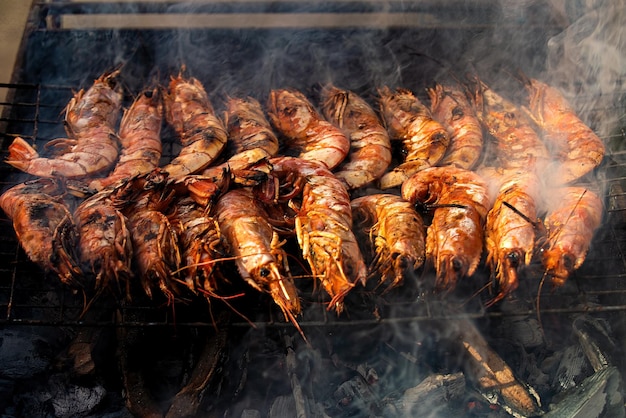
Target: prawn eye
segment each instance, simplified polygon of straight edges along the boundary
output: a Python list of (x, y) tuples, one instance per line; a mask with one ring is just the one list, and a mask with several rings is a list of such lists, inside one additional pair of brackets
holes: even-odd
[(519, 266), (520, 262), (520, 254), (516, 251), (510, 253), (506, 256), (509, 261), (511, 265), (511, 266), (515, 268)]
[(261, 267), (259, 270), (259, 275), (262, 277), (266, 277), (270, 275), (270, 271), (269, 269), (265, 267)]
[(563, 263), (563, 267), (568, 271), (570, 272), (574, 270), (575, 260), (576, 262), (575, 257), (571, 254), (564, 254), (562, 258)]
[(461, 260), (457, 258), (453, 258), (452, 263), (452, 267), (455, 272), (458, 272), (462, 270), (463, 266), (463, 264)]
[(436, 143), (437, 142), (445, 142), (447, 139), (447, 135), (441, 132), (436, 132), (431, 138), (432, 142)]
[(452, 113), (452, 120), (455, 121), (460, 119), (464, 116), (464, 112), (462, 108), (459, 106), (457, 106), (453, 108)]

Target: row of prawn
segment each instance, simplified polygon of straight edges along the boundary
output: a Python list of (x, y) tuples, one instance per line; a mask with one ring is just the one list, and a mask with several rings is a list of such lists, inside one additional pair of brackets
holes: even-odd
[[(538, 176), (550, 165), (549, 152), (528, 118), (533, 108), (548, 137), (558, 137), (561, 173), (575, 173), (568, 180), (559, 174), (557, 184), (569, 183), (599, 164), (597, 154), (586, 152), (584, 169), (572, 162), (575, 145), (585, 141), (603, 157), (594, 139), (579, 140), (591, 130), (581, 128), (569, 106), (555, 99), (555, 91), (538, 89), (528, 111), (518, 109), (477, 80), (473, 96), (459, 86), (436, 85), (431, 91), (431, 110), (407, 90), (380, 89), (380, 116), (356, 94), (330, 86), (323, 90), (323, 117), (301, 92), (280, 89), (270, 92), (268, 119), (255, 99), (231, 99), (222, 125), (198, 79), (173, 76), (167, 93), (157, 88), (140, 95), (124, 114), (116, 135), (114, 117), (122, 99), (115, 82), (116, 72), (100, 76), (89, 90), (79, 92), (67, 107), (66, 122), (71, 139), (51, 141), (52, 158), (41, 157), (20, 137), (10, 147), (9, 164), (43, 178), (17, 186), (4, 194), (0, 201), (30, 259), (59, 274), (63, 282), (72, 283), (87, 272), (95, 277), (96, 288), (106, 288), (111, 283), (128, 283), (135, 270), (147, 295), (157, 288), (171, 301), (184, 288), (213, 295), (217, 287), (212, 268), (226, 255), (234, 258), (241, 276), (255, 289), (268, 292), (292, 322), (300, 311), (300, 302), (282, 247), (283, 235), (295, 234), (305, 261), (330, 298), (329, 308), (341, 311), (346, 293), (376, 273), (396, 287), (409, 269), (419, 269), (426, 260), (436, 268), (436, 288), (451, 290), (459, 278), (475, 273), (484, 248), (500, 289), (494, 301), (515, 290), (518, 273), (541, 248), (544, 265), (556, 284), (561, 284), (582, 262), (602, 213), (601, 201), (589, 189), (559, 188), (561, 206), (551, 208), (544, 224), (538, 218)], [(181, 154), (160, 168), (162, 113), (180, 137)], [(474, 171), (483, 153), (483, 126), (496, 140), (495, 162)], [(368, 269), (357, 240), (361, 225), (372, 240), (373, 248)], [(352, 199), (348, 192), (376, 182), (383, 189), (402, 188)], [(402, 140), (406, 161), (391, 169), (391, 140)], [(90, 195), (72, 211), (65, 202), (68, 195)], [(426, 227), (415, 203), (432, 212), (432, 222)], [(536, 236), (545, 224), (545, 244), (536, 245)], [(272, 126), (281, 134), (284, 157), (276, 157), (280, 145)], [(487, 180), (494, 180), (501, 186), (498, 193), (492, 193)], [(73, 178), (89, 185), (68, 186)], [(221, 155), (223, 162), (212, 166)]]

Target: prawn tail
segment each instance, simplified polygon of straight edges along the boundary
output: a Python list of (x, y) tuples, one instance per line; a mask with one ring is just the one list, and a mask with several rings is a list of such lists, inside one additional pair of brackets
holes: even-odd
[(17, 169), (24, 171), (28, 168), (31, 160), (39, 157), (39, 155), (35, 149), (23, 139), (20, 137), (16, 137), (12, 143), (8, 148), (9, 150), (9, 155), (6, 162)]

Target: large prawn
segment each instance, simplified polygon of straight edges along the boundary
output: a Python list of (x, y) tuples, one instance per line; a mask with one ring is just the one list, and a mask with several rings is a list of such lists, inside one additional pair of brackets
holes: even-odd
[(523, 108), (527, 114), (541, 127), (544, 141), (557, 161), (551, 163), (547, 170), (552, 185), (564, 185), (572, 182), (589, 173), (601, 163), (605, 154), (605, 146), (602, 140), (578, 117), (565, 97), (555, 88), (535, 79), (528, 79), (525, 84), (530, 96), (528, 106)]
[(415, 209), (413, 205), (399, 196), (391, 194), (375, 194), (355, 198), (351, 203), (355, 225), (364, 226), (374, 247), (375, 253), (373, 260), (374, 269), (381, 274), (381, 280), (391, 280), (390, 288), (397, 286), (403, 281), (405, 274), (414, 272), (423, 265), (425, 257), (425, 246), (426, 230), (422, 217)]
[(133, 254), (132, 241), (126, 218), (118, 209), (113, 198), (116, 192), (115, 187), (101, 191), (86, 199), (74, 210), (73, 217), (79, 233), (78, 247), (80, 260), (84, 271), (92, 273), (95, 278), (95, 288), (97, 292), (109, 287), (112, 282), (119, 286), (122, 282), (126, 288), (126, 297), (130, 298), (129, 280), (133, 275), (131, 265)]
[(392, 170), (382, 176), (380, 180), (380, 188), (385, 189), (399, 186), (412, 175), (423, 169), (434, 166), (443, 158), (450, 141), (449, 135), (446, 129), (434, 119), (429, 109), (410, 91), (406, 89), (398, 88), (395, 92), (384, 86), (379, 91), (379, 100), (380, 110), (392, 140), (401, 140), (403, 145), (404, 161)]
[(517, 289), (519, 282), (519, 272), (530, 264), (533, 257), (537, 234), (540, 223), (537, 217), (540, 200), (540, 189), (539, 180), (536, 174), (532, 172), (514, 170), (509, 172), (485, 169), (478, 172), (484, 177), (499, 184), (499, 190), (493, 206), (487, 216), (485, 238), (485, 243), (487, 254), (487, 263), (490, 267), (497, 286), (498, 294), (489, 302), (491, 306)]
[(162, 152), (162, 145), (160, 136), (163, 116), (163, 109), (162, 98), (159, 90), (155, 88), (141, 93), (124, 113), (119, 127), (119, 137), (122, 147), (119, 159), (112, 172), (103, 178), (93, 180), (89, 185), (93, 189), (100, 190), (115, 183), (147, 173), (158, 167)]
[(470, 101), (466, 90), (457, 83), (450, 82), (445, 84), (436, 83), (434, 87), (427, 89), (431, 102), (431, 110), (433, 117), (447, 129), (450, 137), (450, 143), (444, 156), (438, 165), (454, 165), (466, 169), (471, 169), (476, 166), (482, 154), (483, 148), (483, 133), (482, 126)]
[(174, 198), (175, 192), (165, 174), (156, 171), (146, 175), (137, 177), (125, 183), (118, 192), (115, 198), (117, 203), (128, 220), (128, 228), (131, 234), (134, 251), (134, 262), (137, 267), (142, 288), (148, 297), (152, 298), (154, 287), (158, 287), (169, 303), (173, 302), (178, 291), (176, 274), (179, 270), (181, 263), (177, 231), (171, 223), (166, 214)]
[(66, 129), (71, 139), (59, 139), (48, 142), (45, 147), (52, 150), (53, 157), (43, 157), (29, 144), (18, 136), (9, 147), (9, 155), (6, 162), (15, 167), (30, 174), (43, 177), (87, 178), (107, 171), (117, 162), (119, 147), (116, 131), (116, 126), (121, 106), (122, 95), (116, 81), (119, 70), (101, 75), (87, 91), (81, 90), (72, 98), (66, 108)]
[[(320, 280), (324, 289), (331, 298), (328, 309), (335, 309), (338, 314), (343, 311), (343, 299), (358, 281), (364, 285), (367, 277), (367, 269), (352, 229), (352, 215), (349, 196), (346, 187), (323, 164), (315, 161), (309, 161), (294, 157), (276, 157), (269, 161), (272, 167), (271, 175), (279, 184), (279, 188), (265, 191), (263, 195), (272, 204), (288, 202), (296, 208), (295, 225), (297, 239), (304, 258), (308, 263), (314, 276)], [(265, 184), (271, 186), (276, 185), (271, 180)]]
[(437, 273), (435, 285), (439, 290), (452, 291), (461, 277), (473, 275), (479, 265), (483, 248), (485, 218), (491, 206), (491, 200), (488, 186), (484, 179), (475, 172), (451, 166), (427, 168), (415, 174), (403, 183), (401, 190), (403, 198), (408, 201), (434, 207), (433, 219), (427, 231), (426, 248), (426, 257), (435, 266)]
[(163, 168), (171, 180), (179, 179), (187, 175), (197, 173), (209, 166), (222, 152), (227, 142), (227, 132), (221, 120), (217, 117), (204, 87), (198, 79), (192, 77), (185, 80), (180, 73), (177, 77), (171, 77), (168, 94), (165, 94), (166, 119), (174, 129), (179, 136), (182, 147), (177, 157)]
[(230, 253), (235, 259), (241, 277), (251, 286), (258, 291), (268, 293), (279, 307), (287, 319), (302, 333), (296, 319), (301, 310), (300, 300), (293, 280), (288, 274), (285, 251), (280, 248), (278, 235), (269, 222), (263, 208), (249, 189), (234, 189), (221, 196), (216, 204), (215, 211), (218, 224)]
[(545, 242), (540, 249), (542, 263), (554, 286), (563, 286), (571, 273), (576, 270), (583, 264), (592, 241), (594, 234), (601, 224), (603, 213), (603, 203), (599, 196), (589, 189), (582, 187), (564, 187), (553, 191), (548, 202), (548, 212), (544, 221), (547, 234)]
[(229, 138), (225, 152), (227, 159), (224, 163), (204, 169), (202, 175), (212, 178), (218, 178), (225, 169), (231, 172), (236, 181), (245, 181), (249, 175), (248, 170), (259, 161), (273, 157), (277, 154), (279, 147), (278, 140), (258, 101), (250, 96), (246, 98), (229, 98), (226, 105), (225, 122)]
[(11, 220), (19, 242), (29, 259), (37, 264), (45, 270), (55, 272), (64, 284), (74, 286), (78, 284), (78, 278), (82, 276), (82, 272), (76, 261), (75, 249), (78, 235), (69, 207), (64, 201), (65, 189), (60, 180), (48, 178), (42, 178), (23, 183), (13, 187), (5, 192), (0, 196), (0, 206)]
[(350, 140), (350, 153), (347, 160), (342, 163), (334, 172), (335, 176), (344, 182), (349, 189), (355, 189), (363, 186), (381, 177), (387, 169), (391, 161), (391, 146), (388, 132), (382, 124), (374, 109), (363, 99), (351, 91), (340, 89), (329, 84), (322, 90), (323, 112), (327, 119), (346, 132)]
[(295, 156), (305, 160), (311, 160), (323, 163), (327, 168), (331, 170), (338, 166), (346, 157), (350, 149), (350, 141), (340, 128), (335, 126), (324, 118), (301, 92), (294, 90), (281, 89), (271, 91), (268, 103), (268, 114), (273, 125), (285, 138), (290, 152)]
[[(182, 251), (182, 276), (188, 288), (194, 292), (198, 290), (203, 291), (210, 295), (214, 295), (217, 287), (214, 274), (217, 259), (224, 257), (223, 240), (216, 218), (210, 214), (213, 205), (200, 206), (191, 196), (184, 196), (176, 200), (173, 213), (170, 217), (178, 233), (180, 247)], [(213, 199), (217, 202), (218, 190), (215, 185)]]
[(541, 173), (546, 168), (550, 158), (548, 150), (538, 134), (531, 119), (515, 104), (501, 96), (481, 81), (475, 80), (472, 100), (481, 122), (496, 141), (495, 152), (496, 160), (494, 166), (510, 169), (518, 169), (531, 170)]

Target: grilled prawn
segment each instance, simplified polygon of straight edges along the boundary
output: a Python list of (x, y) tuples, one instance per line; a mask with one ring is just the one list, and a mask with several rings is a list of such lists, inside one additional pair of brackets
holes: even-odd
[(66, 129), (71, 139), (59, 139), (48, 142), (45, 147), (52, 150), (53, 157), (41, 157), (34, 148), (18, 136), (9, 147), (9, 156), (6, 162), (15, 167), (30, 174), (42, 177), (86, 178), (106, 172), (117, 162), (119, 147), (116, 131), (116, 126), (121, 106), (122, 95), (115, 81), (119, 71), (114, 71), (100, 76), (87, 91), (81, 90), (72, 98), (66, 109)]
[(192, 291), (199, 289), (203, 290), (210, 294), (214, 294), (217, 286), (213, 274), (217, 259), (223, 257), (222, 238), (216, 219), (208, 214), (208, 208), (199, 206), (191, 197), (183, 197), (175, 203), (175, 212), (172, 217), (172, 223), (178, 231), (179, 242), (182, 252), (183, 278), (188, 288)]
[(346, 157), (350, 149), (350, 140), (341, 130), (326, 120), (322, 116), (302, 93), (294, 90), (282, 90), (271, 90), (268, 105), (268, 114), (273, 125), (286, 139), (289, 152), (302, 159), (315, 161), (323, 163), (327, 168), (331, 170), (338, 166)]
[(126, 295), (130, 298), (129, 279), (133, 276), (131, 266), (133, 251), (131, 236), (127, 224), (127, 219), (118, 209), (113, 199), (116, 190), (112, 188), (103, 190), (86, 199), (74, 210), (73, 217), (79, 233), (78, 247), (83, 270), (92, 273), (95, 278), (95, 290), (99, 291), (109, 287), (112, 282), (119, 286), (122, 282), (126, 287)]
[(245, 181), (250, 168), (261, 160), (273, 157), (277, 154), (279, 146), (277, 138), (264, 114), (260, 103), (252, 97), (246, 98), (230, 98), (227, 102), (227, 110), (225, 114), (225, 122), (229, 138), (225, 152), (228, 157), (227, 161), (221, 164), (207, 168), (202, 174), (206, 177), (218, 178), (224, 170), (229, 170), (237, 181)]
[[(338, 314), (343, 310), (343, 300), (349, 291), (359, 282), (364, 284), (367, 276), (367, 269), (352, 229), (352, 215), (349, 195), (344, 185), (321, 163), (293, 157), (277, 157), (270, 160), (272, 167), (271, 175), (279, 181), (280, 188), (265, 194), (278, 202), (290, 200), (293, 206), (298, 206), (295, 221), (296, 236), (303, 256), (311, 268), (313, 275), (321, 281), (323, 287), (331, 298), (328, 309), (335, 309)], [(271, 180), (268, 185), (275, 185)], [(294, 188), (287, 193), (290, 187)]]
[(78, 234), (69, 209), (63, 200), (65, 189), (58, 179), (41, 178), (36, 180), (26, 182), (13, 187), (5, 192), (0, 197), (0, 206), (11, 220), (19, 242), (29, 259), (48, 271), (55, 272), (64, 284), (75, 285), (82, 272), (76, 262), (74, 251)]
[(170, 222), (166, 214), (175, 194), (165, 174), (158, 172), (153, 172), (148, 175), (137, 177), (125, 183), (116, 194), (115, 198), (117, 203), (128, 220), (128, 228), (131, 235), (134, 252), (134, 262), (137, 267), (142, 288), (148, 297), (153, 298), (153, 288), (158, 287), (169, 303), (173, 302), (178, 290), (176, 284), (177, 276), (174, 272), (178, 271), (181, 263), (178, 241), (176, 230)]
[(407, 272), (412, 273), (423, 265), (425, 256), (425, 243), (426, 231), (421, 215), (417, 213), (413, 205), (399, 196), (390, 194), (375, 194), (357, 198), (351, 201), (351, 204), (355, 225), (364, 226), (375, 248), (374, 269), (381, 274), (381, 280), (391, 280), (390, 288), (400, 284)]
[(401, 140), (403, 144), (403, 150), (405, 154), (403, 162), (388, 173), (384, 174), (380, 180), (380, 188), (385, 189), (400, 186), (403, 182), (416, 172), (435, 165), (443, 158), (450, 141), (448, 132), (440, 123), (434, 120), (430, 111), (411, 91), (399, 88), (394, 93), (387, 87), (379, 89), (379, 102), (382, 115), (392, 140)]
[(295, 316), (300, 313), (301, 308), (297, 290), (291, 278), (287, 274), (286, 255), (279, 245), (277, 234), (267, 220), (267, 215), (250, 190), (246, 189), (234, 189), (221, 196), (216, 204), (215, 211), (219, 227), (223, 235), (225, 242), (236, 262), (239, 273), (246, 282), (256, 290), (270, 294), (275, 303), (279, 306), (285, 316), (289, 320), (299, 329)]
[(557, 89), (535, 79), (528, 79), (526, 85), (529, 95), (528, 107), (524, 108), (528, 115), (541, 127), (544, 141), (557, 161), (551, 164), (547, 171), (553, 185), (562, 185), (570, 183), (592, 171), (602, 162), (605, 152), (605, 147), (602, 141), (576, 114), (567, 100)]
[(123, 180), (147, 173), (158, 167), (162, 152), (161, 133), (163, 107), (162, 100), (159, 90), (155, 88), (141, 93), (124, 113), (119, 127), (119, 138), (122, 148), (119, 159), (111, 173), (105, 178), (96, 179), (89, 184), (91, 188), (98, 190)]
[(389, 136), (376, 113), (367, 102), (354, 93), (329, 85), (322, 91), (323, 111), (326, 119), (345, 131), (350, 140), (350, 153), (347, 160), (342, 163), (334, 172), (335, 176), (344, 182), (349, 189), (355, 189), (365, 185), (381, 177), (387, 169), (391, 161), (391, 146)]
[(502, 299), (517, 289), (519, 283), (518, 278), (520, 270), (529, 265), (533, 256), (535, 246), (537, 229), (539, 222), (537, 218), (539, 199), (539, 180), (534, 172), (516, 171), (505, 173), (493, 170), (488, 172), (484, 170), (479, 172), (482, 176), (500, 184), (495, 202), (487, 216), (485, 238), (487, 257), (487, 263), (490, 267), (497, 284), (498, 294), (490, 301), (490, 305)]
[(482, 154), (483, 144), (483, 129), (465, 90), (457, 84), (443, 84), (437, 83), (427, 90), (431, 101), (431, 111), (434, 119), (441, 123), (446, 129), (450, 137), (450, 142), (444, 156), (438, 165), (454, 165), (466, 169), (471, 169), (476, 166)]
[(483, 247), (484, 227), (485, 219), (491, 204), (487, 183), (477, 173), (452, 166), (428, 168), (417, 173), (404, 182), (401, 189), (402, 197), (412, 203), (419, 203), (434, 207), (433, 220), (427, 231), (426, 248), (426, 256), (434, 265), (437, 271), (436, 288), (443, 290), (452, 290), (461, 277), (471, 276), (479, 265)]
[(204, 88), (200, 81), (193, 77), (185, 79), (180, 74), (176, 77), (172, 77), (169, 86), (169, 91), (165, 96), (166, 119), (179, 136), (182, 147), (177, 157), (163, 168), (171, 180), (175, 180), (190, 174), (198, 173), (204, 169), (216, 159), (224, 149), (227, 142), (227, 132), (222, 122), (215, 114), (214, 109)]
[(516, 169), (533, 170), (540, 174), (546, 167), (549, 160), (549, 154), (548, 150), (535, 130), (531, 119), (519, 108), (509, 101), (499, 95), (485, 84), (480, 81), (476, 81), (473, 102), (479, 118), (488, 131), (496, 139), (496, 165), (506, 169)]
[(579, 268), (583, 263), (585, 259), (595, 232), (600, 227), (603, 211), (603, 203), (597, 194), (587, 188), (579, 187), (565, 187), (556, 190), (550, 198), (551, 202), (544, 222), (547, 233), (546, 241), (542, 248), (542, 262), (547, 274), (555, 286), (562, 286), (566, 281), (571, 273)]

